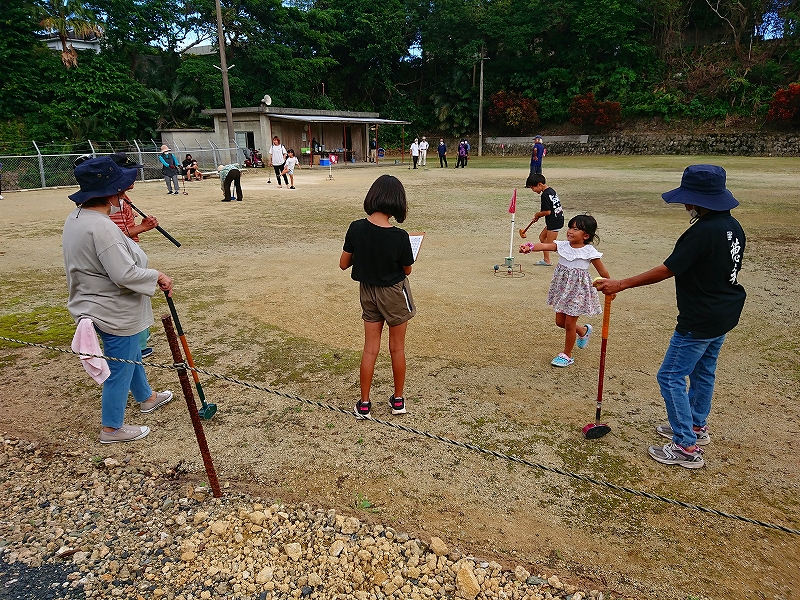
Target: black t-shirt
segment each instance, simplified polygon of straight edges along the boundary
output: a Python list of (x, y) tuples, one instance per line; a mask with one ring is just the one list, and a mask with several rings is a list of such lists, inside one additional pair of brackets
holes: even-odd
[(745, 243), (745, 235), (738, 221), (727, 211), (706, 213), (679, 238), (671, 255), (664, 261), (664, 265), (674, 274), (678, 309), (676, 330), (683, 335), (691, 333), (694, 338), (707, 339), (725, 334), (737, 325), (747, 295), (742, 285), (738, 283), (737, 275), (741, 269)]
[(364, 218), (351, 223), (346, 234), (343, 250), (352, 254), (352, 280), (383, 287), (391, 286), (404, 280), (406, 276), (403, 267), (412, 265), (414, 260), (408, 232), (397, 227), (386, 228), (375, 225)]
[(559, 198), (556, 192), (552, 187), (547, 187), (541, 194), (541, 211), (550, 211), (550, 214), (545, 217), (546, 226), (548, 230), (555, 230), (563, 228), (564, 224), (564, 220), (563, 209)]

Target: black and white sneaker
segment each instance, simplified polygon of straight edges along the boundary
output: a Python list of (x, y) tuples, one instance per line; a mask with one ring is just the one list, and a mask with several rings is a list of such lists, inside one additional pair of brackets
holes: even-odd
[(649, 455), (655, 460), (660, 463), (668, 465), (678, 465), (682, 467), (692, 469), (701, 468), (705, 465), (703, 457), (703, 450), (697, 445), (694, 451), (690, 452), (678, 444), (671, 442), (662, 447), (658, 446), (651, 446), (648, 451)]
[(398, 415), (407, 413), (404, 403), (404, 398), (397, 398), (392, 395), (389, 399), (389, 407), (390, 405), (392, 415)]
[(358, 419), (366, 419), (370, 418), (371, 402), (367, 401), (367, 402), (358, 401), (355, 405), (353, 411)]
[[(701, 445), (708, 445), (711, 441), (711, 435), (708, 426), (704, 426), (699, 430), (694, 430), (696, 437), (696, 444)], [(656, 432), (660, 435), (671, 440), (673, 439), (674, 434), (673, 430), (669, 424), (664, 424), (656, 427)]]

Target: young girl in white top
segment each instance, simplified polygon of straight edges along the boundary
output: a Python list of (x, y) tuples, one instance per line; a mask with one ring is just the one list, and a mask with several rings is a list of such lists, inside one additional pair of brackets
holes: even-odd
[(294, 182), (293, 171), (299, 161), (295, 156), (294, 149), (288, 149), (288, 156), (285, 161), (283, 170), (281, 173), (284, 177), (288, 174), (290, 181), (290, 189), (295, 189)]
[(592, 281), (588, 268), (590, 263), (603, 278), (610, 278), (609, 273), (600, 259), (602, 255), (591, 244), (596, 237), (597, 221), (590, 215), (584, 214), (573, 217), (568, 223), (567, 240), (550, 243), (523, 244), (520, 248), (520, 252), (556, 251), (559, 256), (559, 261), (555, 269), (548, 294), (547, 302), (556, 312), (555, 322), (558, 327), (565, 329), (565, 350), (551, 361), (552, 366), (565, 367), (573, 364), (572, 350), (575, 345), (582, 349), (587, 346), (592, 332), (592, 326), (588, 324), (582, 326), (576, 325), (579, 315), (597, 315), (602, 313), (597, 291), (592, 285)]

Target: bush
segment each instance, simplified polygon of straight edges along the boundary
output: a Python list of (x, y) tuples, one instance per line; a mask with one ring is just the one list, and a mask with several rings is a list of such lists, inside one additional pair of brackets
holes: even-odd
[(618, 126), (621, 121), (621, 106), (619, 102), (597, 101), (591, 91), (586, 94), (575, 96), (569, 108), (570, 122), (579, 126), (598, 131), (605, 131)]
[(537, 100), (523, 97), (519, 92), (507, 92), (501, 90), (490, 97), (489, 120), (501, 128), (513, 133), (529, 133), (540, 123), (539, 112), (539, 104)]
[(769, 121), (788, 123), (800, 123), (800, 84), (790, 84), (788, 88), (784, 89), (780, 89), (774, 93), (770, 105), (766, 118)]

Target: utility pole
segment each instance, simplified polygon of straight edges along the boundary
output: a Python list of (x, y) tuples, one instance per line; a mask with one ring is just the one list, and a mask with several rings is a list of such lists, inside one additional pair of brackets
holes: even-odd
[[(222, 74), (223, 94), (226, 116), (226, 121), (228, 133), (228, 148), (236, 148), (233, 124), (232, 110), (228, 77), (228, 70), (225, 49), (225, 40), (224, 35), (220, 0), (215, 0), (216, 6), (216, 11), (218, 35), (218, 42), (220, 57), (220, 69)], [(231, 163), (237, 162), (236, 150), (230, 150)]]
[(479, 129), (478, 152), (478, 157), (482, 156), (483, 134), (482, 129), (483, 115), (484, 69), (484, 61), (489, 59), (484, 57), (484, 46), (482, 43), (480, 58), (480, 72), (479, 95), (479, 106), (478, 125)]

